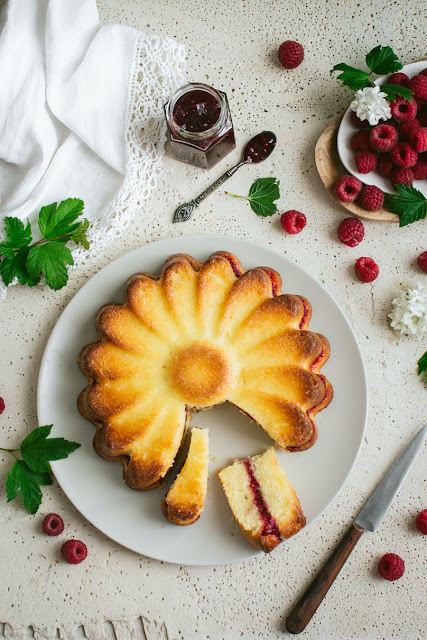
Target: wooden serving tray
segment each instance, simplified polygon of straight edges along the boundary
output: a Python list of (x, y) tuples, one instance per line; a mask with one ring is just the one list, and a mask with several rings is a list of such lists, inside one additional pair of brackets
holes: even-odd
[(395, 214), (385, 209), (380, 209), (376, 211), (367, 211), (358, 206), (356, 202), (344, 203), (335, 196), (334, 187), (339, 177), (349, 173), (342, 164), (339, 157), (337, 149), (337, 133), (342, 118), (344, 114), (341, 114), (328, 125), (319, 138), (315, 150), (315, 160), (317, 169), (321, 179), (329, 194), (336, 203), (347, 210), (352, 214), (361, 218), (378, 222), (399, 222), (399, 217)]

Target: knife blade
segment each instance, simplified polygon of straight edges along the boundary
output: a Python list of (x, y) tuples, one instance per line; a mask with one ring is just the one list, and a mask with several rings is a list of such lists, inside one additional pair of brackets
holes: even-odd
[(314, 580), (300, 599), (286, 620), (286, 629), (293, 634), (297, 634), (303, 631), (319, 606), (357, 542), (365, 531), (373, 532), (378, 528), (409, 471), (425, 439), (427, 432), (427, 423), (414, 437), (397, 459), (359, 513), (350, 529), (338, 546), (326, 562)]
[(427, 423), (415, 436), (395, 462), (355, 519), (354, 524), (366, 531), (375, 532), (378, 527), (381, 523), (414, 461), (425, 439), (427, 431)]

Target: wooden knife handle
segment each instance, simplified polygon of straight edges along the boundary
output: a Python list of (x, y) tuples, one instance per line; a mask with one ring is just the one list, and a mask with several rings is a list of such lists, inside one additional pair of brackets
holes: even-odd
[(286, 623), (286, 629), (293, 634), (298, 634), (303, 631), (311, 619), (329, 589), (333, 583), (339, 572), (364, 531), (364, 530), (353, 525), (329, 558), (288, 617)]

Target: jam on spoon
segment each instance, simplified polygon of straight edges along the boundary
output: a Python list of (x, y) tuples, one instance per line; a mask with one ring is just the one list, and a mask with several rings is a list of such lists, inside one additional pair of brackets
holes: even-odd
[(250, 140), (245, 147), (242, 160), (237, 164), (226, 172), (211, 185), (201, 194), (190, 202), (180, 205), (174, 213), (173, 222), (183, 222), (188, 220), (192, 215), (195, 209), (202, 201), (236, 172), (242, 165), (249, 164), (260, 163), (268, 158), (276, 146), (276, 137), (274, 133), (270, 131), (263, 131)]

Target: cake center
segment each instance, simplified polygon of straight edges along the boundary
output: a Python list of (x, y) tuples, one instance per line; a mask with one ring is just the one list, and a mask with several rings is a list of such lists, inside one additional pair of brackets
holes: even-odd
[(230, 360), (222, 350), (215, 346), (204, 343), (194, 343), (185, 347), (174, 356), (170, 368), (170, 377), (173, 386), (188, 406), (195, 407), (206, 407), (224, 401), (226, 392), (230, 389), (233, 377), (233, 369)]

